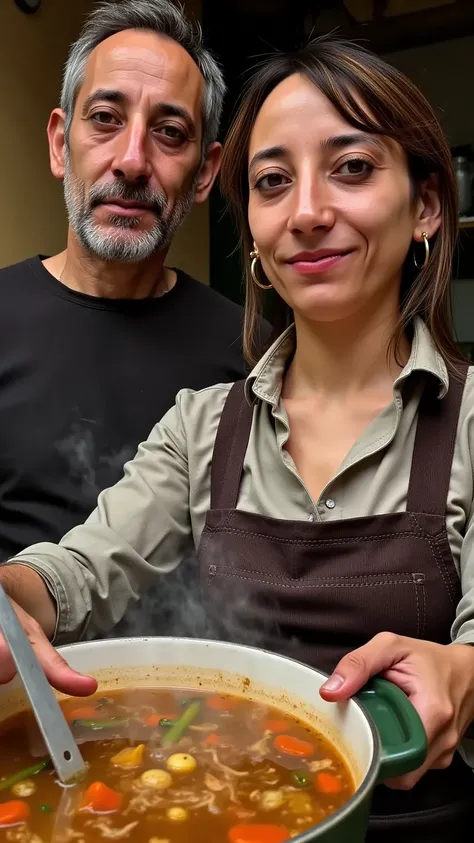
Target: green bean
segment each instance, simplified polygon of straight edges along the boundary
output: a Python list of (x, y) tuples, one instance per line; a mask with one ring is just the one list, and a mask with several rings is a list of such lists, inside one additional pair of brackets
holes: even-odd
[(162, 745), (174, 744), (183, 734), (196, 717), (201, 706), (201, 702), (195, 701), (188, 706), (181, 716), (166, 733), (162, 739)]
[(19, 772), (0, 782), (0, 791), (8, 789), (14, 785), (30, 777), (38, 774), (51, 765), (50, 758), (34, 765), (24, 769)]
[(178, 721), (165, 718), (161, 718), (159, 722), (159, 726), (163, 728), (166, 728), (171, 727)]
[(130, 720), (127, 718), (111, 718), (113, 719), (106, 720), (80, 719), (72, 721), (72, 725), (76, 727), (95, 730), (110, 729), (127, 724)]

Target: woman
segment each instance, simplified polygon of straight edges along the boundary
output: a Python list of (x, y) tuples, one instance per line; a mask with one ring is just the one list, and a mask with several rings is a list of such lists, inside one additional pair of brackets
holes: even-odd
[[(226, 144), (221, 181), (240, 221), (247, 271), (246, 349), (250, 355), (260, 300), (273, 288), (278, 329), (288, 326), (243, 384), (217, 386), (199, 393), (185, 391), (126, 468), (125, 479), (101, 495), (94, 515), (55, 546), (47, 543), (27, 549), (2, 571), (2, 579), (55, 685), (74, 693), (90, 693), (94, 682), (71, 672), (55, 657), (32, 617), (56, 644), (108, 631), (157, 573), (172, 570), (193, 544), (197, 548), (208, 609), (216, 607), (239, 628), (254, 627), (262, 642), (333, 672), (322, 693), (329, 701), (347, 698), (373, 674), (382, 673), (408, 694), (422, 717), (429, 739), (429, 756), (422, 770), (377, 789), (368, 841), (467, 841), (465, 829), (473, 819), (472, 772), (455, 751), (474, 715), (474, 565), (472, 509), (473, 499), (474, 392), (471, 377), (454, 344), (449, 316), (449, 282), (457, 222), (456, 193), (448, 146), (430, 105), (406, 77), (360, 47), (323, 38), (293, 56), (278, 55), (262, 64), (250, 83)], [(9, 671), (5, 647), (0, 658), (5, 680)]]

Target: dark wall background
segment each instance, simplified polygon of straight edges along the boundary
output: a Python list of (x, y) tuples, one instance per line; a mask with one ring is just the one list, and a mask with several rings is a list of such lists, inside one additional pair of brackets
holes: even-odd
[[(202, 0), (202, 22), (207, 45), (219, 59), (223, 67), (228, 88), (225, 104), (220, 140), (224, 139), (249, 69), (265, 54), (276, 49), (291, 49), (304, 42), (310, 31), (315, 35), (336, 30), (346, 37), (358, 40), (371, 49), (390, 58), (390, 53), (400, 50), (419, 47), (433, 42), (453, 39), (474, 33), (474, 0), (458, 0), (453, 4), (412, 13), (389, 19), (384, 18), (384, 2), (373, 0), (374, 15), (371, 22), (360, 24), (351, 17), (343, 0)], [(238, 303), (243, 303), (242, 272), (237, 235), (232, 217), (225, 209), (218, 187), (215, 187), (210, 200), (210, 285)], [(474, 278), (474, 228), (462, 233), (454, 264), (454, 276), (460, 278)]]
[[(267, 0), (203, 0), (202, 20), (208, 46), (220, 60), (223, 67), (228, 88), (222, 125), (221, 140), (225, 136), (243, 84), (250, 68), (260, 57), (274, 48), (287, 49), (294, 47), (303, 40), (303, 25), (307, 0), (292, 0), (291, 7), (287, 0), (272, 0), (270, 14)], [(214, 188), (210, 201), (210, 285), (240, 304), (243, 300), (242, 275), (237, 235), (232, 217), (226, 210), (218, 188)]]

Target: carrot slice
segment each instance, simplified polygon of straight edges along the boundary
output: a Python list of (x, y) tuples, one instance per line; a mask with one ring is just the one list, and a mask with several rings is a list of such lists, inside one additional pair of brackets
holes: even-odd
[(30, 813), (29, 805), (24, 800), (14, 800), (0, 804), (0, 826), (12, 825), (26, 822), (28, 820)]
[(83, 797), (81, 808), (90, 810), (101, 813), (107, 813), (119, 810), (122, 803), (122, 795), (111, 789), (102, 782), (94, 782), (86, 790)]
[(270, 718), (264, 721), (263, 726), (264, 731), (269, 731), (275, 734), (283, 733), (287, 731), (290, 726), (291, 725), (287, 719)]
[(332, 774), (325, 772), (321, 772), (316, 776), (315, 783), (317, 789), (326, 794), (334, 794), (339, 793), (342, 789), (342, 784), (341, 780)]
[(167, 714), (154, 714), (147, 717), (144, 721), (146, 725), (153, 726), (158, 726), (162, 719), (169, 720), (174, 720), (176, 717), (176, 713), (171, 714), (169, 713)]
[(281, 734), (274, 739), (274, 746), (277, 750), (286, 754), (298, 757), (306, 757), (311, 756), (314, 752), (314, 748), (311, 743), (289, 735)]
[(85, 720), (94, 719), (97, 714), (97, 707), (90, 705), (84, 706), (75, 708), (67, 712), (66, 719), (70, 722), (74, 720)]
[(216, 733), (215, 732), (207, 735), (203, 742), (203, 743), (211, 746), (215, 746), (221, 744), (222, 742), (222, 737)]
[(249, 824), (245, 825), (237, 825), (232, 827), (229, 832), (228, 836), (230, 843), (282, 843), (289, 838), (289, 833), (287, 829), (281, 826), (260, 824)]
[(230, 711), (235, 708), (238, 704), (237, 700), (227, 696), (223, 695), (216, 695), (218, 694), (209, 696), (206, 701), (206, 705), (213, 710), (222, 712), (226, 711)]

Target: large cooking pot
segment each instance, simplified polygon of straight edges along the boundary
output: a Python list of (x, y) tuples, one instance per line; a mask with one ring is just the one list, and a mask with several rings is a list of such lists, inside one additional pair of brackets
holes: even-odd
[[(351, 800), (327, 820), (294, 839), (300, 843), (364, 843), (373, 789), (377, 782), (412, 771), (422, 764), (426, 755), (426, 736), (419, 717), (403, 692), (390, 683), (377, 678), (352, 700), (342, 704), (326, 703), (317, 692), (328, 676), (299, 662), (259, 649), (227, 643), (194, 639), (157, 637), (103, 640), (81, 643), (60, 648), (60, 652), (74, 669), (97, 677), (102, 691), (147, 686), (168, 686), (235, 693), (259, 701), (275, 705), (286, 712), (295, 714), (323, 733), (340, 751), (348, 763), (357, 786), (357, 791)], [(15, 680), (0, 689), (0, 720), (26, 706), (19, 680)]]

